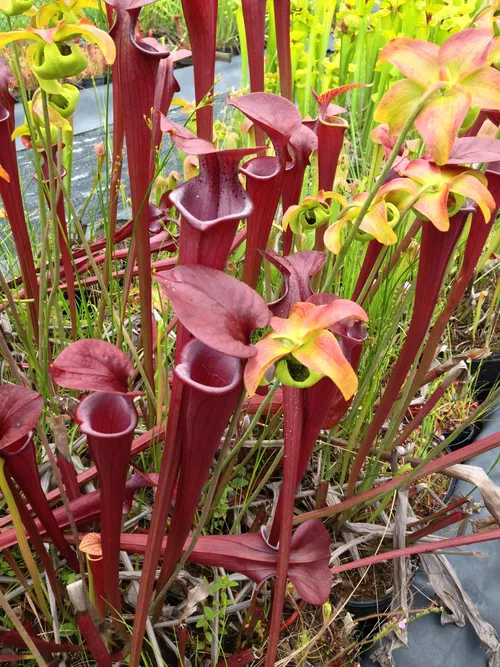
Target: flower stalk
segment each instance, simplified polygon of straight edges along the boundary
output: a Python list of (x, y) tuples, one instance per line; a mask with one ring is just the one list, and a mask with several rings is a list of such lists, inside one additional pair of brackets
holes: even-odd
[(423, 94), (419, 102), (409, 116), (382, 170), (378, 179), (369, 193), (360, 210), (356, 219), (353, 223), (350, 231), (336, 258), (335, 262), (325, 277), (322, 287), (322, 291), (328, 291), (333, 284), (342, 265), (347, 252), (359, 229), (364, 217), (374, 200), (378, 192), (384, 183), (397, 157), (406, 137), (411, 130), (418, 114), (428, 101), (429, 97), (439, 90), (445, 88), (447, 84), (443, 82), (434, 86)]

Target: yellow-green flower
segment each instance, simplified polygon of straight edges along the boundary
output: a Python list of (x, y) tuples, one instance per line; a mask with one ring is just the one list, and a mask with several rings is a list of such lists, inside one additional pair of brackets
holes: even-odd
[[(405, 191), (411, 196), (415, 191), (414, 184), (406, 179), (398, 178), (390, 181), (381, 187), (372, 203), (365, 214), (359, 228), (357, 236), (358, 240), (368, 241), (375, 239), (383, 245), (393, 245), (398, 240), (393, 228), (400, 219), (399, 209), (395, 204), (384, 199), (390, 193), (401, 190)], [(369, 194), (365, 191), (355, 196), (338, 219), (329, 227), (324, 236), (325, 246), (334, 254), (339, 254), (341, 246), (341, 232), (350, 223), (354, 222), (358, 216)]]
[(87, 67), (88, 61), (78, 44), (74, 42), (75, 38), (82, 37), (87, 41), (98, 45), (102, 52), (108, 64), (113, 64), (116, 54), (115, 44), (109, 35), (95, 26), (88, 19), (80, 19), (76, 24), (70, 25), (61, 20), (55, 27), (43, 29), (29, 27), (25, 29), (0, 33), (0, 49), (11, 42), (27, 40), (33, 42), (27, 49), (26, 56), (30, 68), (36, 76), (42, 89), (49, 93), (60, 94), (63, 88), (58, 80), (77, 75)]
[(283, 217), (282, 224), (285, 231), (289, 226), (294, 234), (298, 234), (305, 230), (318, 227), (328, 222), (331, 212), (329, 201), (333, 199), (340, 202), (343, 207), (347, 205), (346, 199), (340, 195), (329, 191), (325, 192), (321, 190), (317, 195), (311, 196), (307, 196), (300, 205), (293, 205), (288, 208)]
[(27, 12), (32, 8), (34, 0), (0, 0), (0, 12), (9, 17), (18, 16), (23, 14)]

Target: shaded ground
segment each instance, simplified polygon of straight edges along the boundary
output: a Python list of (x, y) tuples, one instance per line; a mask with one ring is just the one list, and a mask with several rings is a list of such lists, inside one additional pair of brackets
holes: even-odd
[[(441, 625), (440, 615), (430, 614), (410, 624), (408, 628), (409, 640), (409, 650), (401, 649), (394, 652), (395, 667), (484, 667), (489, 664), (484, 649), (469, 622), (462, 628), (453, 624)], [(467, 546), (464, 550), (470, 552), (479, 552), (483, 555), (448, 556), (465, 590), (478, 607), (483, 618), (491, 624), (500, 636), (500, 578), (499, 573), (500, 551), (500, 540)], [(420, 573), (414, 579), (415, 587), (422, 592), (416, 595), (413, 608), (426, 608), (434, 595), (432, 589), (428, 588), (426, 577)], [(466, 462), (480, 467), (487, 471), (496, 463), (500, 449), (496, 448)], [(500, 430), (500, 407), (486, 419), (486, 423), (478, 438), (479, 440)], [(455, 495), (468, 494), (473, 490), (472, 485), (458, 480)], [(496, 465), (490, 474), (490, 478), (496, 485), (500, 485), (500, 465)], [(472, 492), (473, 500), (482, 504), (481, 495), (477, 489)], [(363, 667), (372, 667), (373, 663), (366, 657), (362, 663)], [(474, 518), (489, 516), (489, 512), (484, 510), (479, 514), (475, 514)]]

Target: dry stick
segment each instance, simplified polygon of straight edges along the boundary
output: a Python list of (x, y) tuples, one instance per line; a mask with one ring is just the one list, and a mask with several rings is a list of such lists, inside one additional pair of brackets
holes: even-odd
[(12, 623), (15, 629), (19, 634), (23, 640), (40, 667), (48, 667), (48, 666), (35, 644), (8, 602), (4, 595), (0, 589), (0, 605), (8, 618)]
[(425, 105), (430, 97), (440, 90), (447, 87), (446, 82), (440, 82), (430, 87), (423, 95), (415, 108), (408, 118), (384, 166), (379, 178), (370, 192), (353, 224), (349, 234), (345, 242), (342, 246), (331, 269), (328, 273), (325, 279), (322, 287), (322, 291), (328, 291), (341, 267), (347, 252), (358, 231), (361, 224), (369, 208), (373, 202), (377, 193), (384, 182), (395, 160), (399, 156), (399, 151), (406, 137), (411, 130), (413, 126), (414, 121)]
[(236, 429), (243, 405), (247, 390), (243, 389), (240, 396), (239, 400), (228, 430), (227, 434), (214, 470), (203, 508), (199, 523), (191, 539), (190, 543), (169, 579), (158, 595), (157, 595), (152, 607), (153, 614), (156, 615), (161, 606), (166, 593), (180, 571), (184, 566), (192, 552), (204, 528), (210, 514), (212, 504), (218, 484), (219, 477), (224, 466), (226, 456)]

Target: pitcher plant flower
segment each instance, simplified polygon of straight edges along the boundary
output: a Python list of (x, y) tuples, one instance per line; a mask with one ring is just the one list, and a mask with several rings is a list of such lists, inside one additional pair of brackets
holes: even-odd
[(292, 308), (288, 318), (272, 317), (270, 324), (273, 331), (268, 334), (256, 344), (257, 354), (249, 360), (245, 368), (244, 377), (245, 386), (250, 396), (254, 395), (267, 370), (274, 364), (277, 376), (285, 386), (304, 388), (311, 386), (327, 375), (339, 389), (346, 400), (355, 393), (357, 386), (357, 377), (351, 366), (347, 361), (334, 334), (327, 329), (344, 318), (354, 318), (367, 321), (367, 315), (361, 307), (348, 300), (338, 299), (329, 304), (317, 306), (310, 302), (298, 302)]
[(0, 0), (0, 13), (1, 13), (8, 17), (12, 17), (21, 15), (30, 11), (34, 3), (34, 0)]
[(416, 117), (415, 127), (424, 140), (433, 160), (439, 165), (446, 164), (453, 144), (470, 108), (500, 110), (500, 72), (490, 66), (498, 57), (498, 47), (490, 31), (482, 29), (466, 29), (451, 36), (440, 46), (421, 40), (402, 37), (390, 41), (381, 51), (379, 63), (389, 62), (399, 70), (406, 78), (397, 82), (386, 92), (374, 113), (375, 121), (389, 124), (391, 134), (399, 134), (411, 114), (416, 112), (425, 93), (426, 99)]
[(294, 234), (300, 234), (305, 229), (311, 229), (316, 228), (328, 222), (332, 214), (331, 208), (329, 203), (332, 199), (340, 202), (343, 207), (347, 206), (347, 200), (342, 196), (333, 192), (320, 190), (317, 195), (306, 196), (300, 204), (290, 206), (286, 211), (283, 217), (282, 224), (285, 232), (289, 227)]
[(70, 24), (75, 24), (80, 20), (86, 18), (85, 9), (100, 11), (104, 9), (104, 4), (98, 0), (52, 0), (41, 5), (37, 11), (34, 18), (37, 27), (42, 28), (47, 27), (51, 28), (56, 26), (58, 22), (63, 20)]
[[(396, 243), (397, 237), (393, 229), (400, 220), (400, 208), (388, 200), (391, 193), (403, 191), (410, 197), (414, 195), (415, 189), (413, 182), (400, 178), (390, 180), (380, 188), (362, 220), (356, 238), (361, 241), (367, 241), (375, 239), (383, 245), (392, 245)], [(324, 237), (325, 246), (334, 254), (339, 254), (341, 246), (341, 235), (343, 228), (350, 223), (354, 223), (370, 193), (364, 192), (356, 195), (349, 204), (344, 198), (344, 210), (340, 212), (340, 216), (326, 231)]]
[(81, 19), (73, 26), (62, 19), (55, 27), (42, 29), (30, 27), (19, 30), (5, 32), (0, 35), (0, 49), (11, 42), (28, 41), (34, 42), (26, 49), (26, 57), (30, 68), (38, 79), (41, 88), (49, 93), (61, 94), (62, 87), (58, 80), (78, 75), (88, 66), (88, 60), (80, 47), (74, 40), (80, 37), (91, 43), (96, 44), (102, 52), (107, 63), (112, 64), (116, 56), (115, 44), (109, 35), (95, 26), (87, 19)]
[[(476, 202), (483, 215), (485, 222), (489, 222), (492, 212), (495, 208), (495, 201), (487, 187), (488, 182), (486, 176), (478, 170), (452, 165), (441, 167), (425, 159), (416, 159), (400, 167), (399, 173), (414, 183), (421, 193), (413, 204), (413, 208), (418, 215), (430, 221), (439, 230), (444, 232), (448, 230), (450, 225), (449, 219), (464, 205), (467, 197)], [(408, 202), (413, 194), (401, 190), (398, 194), (401, 204)]]
[(27, 118), (22, 125), (18, 126), (12, 134), (12, 138), (21, 137), (24, 144), (28, 147), (34, 146), (38, 149), (44, 149), (48, 138), (51, 146), (58, 144), (59, 130), (72, 134), (72, 125), (68, 119), (74, 112), (79, 100), (79, 90), (71, 84), (63, 84), (59, 93), (55, 95), (48, 95), (47, 105), (49, 122), (49, 138), (45, 125), (40, 87), (35, 91), (32, 98), (28, 103), (28, 112), (33, 132), (31, 134)]

